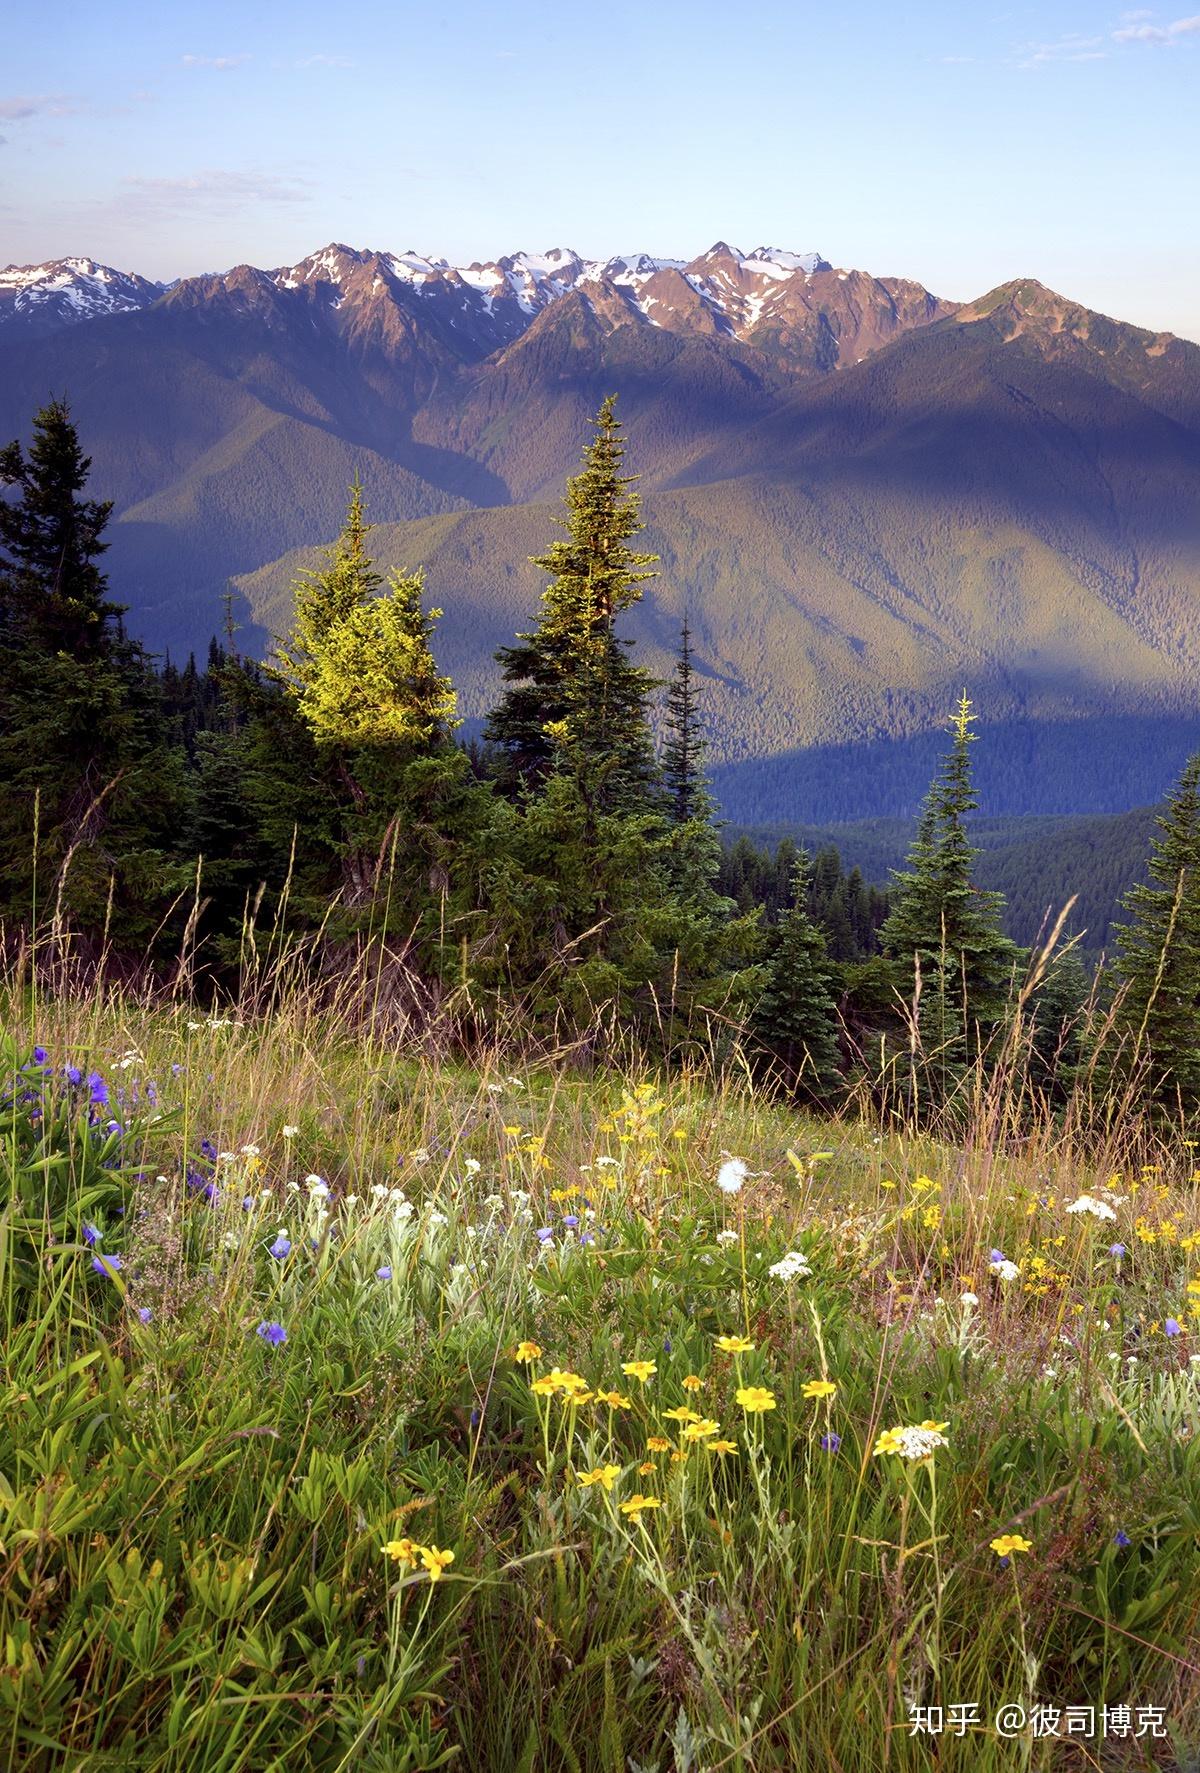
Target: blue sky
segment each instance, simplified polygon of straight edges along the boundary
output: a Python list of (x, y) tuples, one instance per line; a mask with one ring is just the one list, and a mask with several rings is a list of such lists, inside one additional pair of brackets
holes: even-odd
[(761, 243), (822, 252), (838, 265), (916, 278), (944, 296), (967, 299), (1014, 275), (1028, 275), (1110, 314), (1200, 339), (1200, 14), (1072, 2), (1008, 8), (930, 0), (834, 6), (755, 0), (494, 4), (266, 3), (42, 3), (25, 15), (36, 27), (7, 34), (0, 98), (0, 265), (82, 252), (156, 278), (240, 263), (288, 264), (329, 241), (470, 260), (567, 244), (592, 257), (638, 249), (687, 258), (721, 237), (747, 250)]

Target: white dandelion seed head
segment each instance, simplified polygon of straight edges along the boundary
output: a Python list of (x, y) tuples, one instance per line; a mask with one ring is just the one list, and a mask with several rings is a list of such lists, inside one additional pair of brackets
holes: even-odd
[(740, 1192), (749, 1173), (747, 1165), (739, 1157), (730, 1157), (721, 1165), (717, 1178), (717, 1186), (725, 1194), (735, 1196)]

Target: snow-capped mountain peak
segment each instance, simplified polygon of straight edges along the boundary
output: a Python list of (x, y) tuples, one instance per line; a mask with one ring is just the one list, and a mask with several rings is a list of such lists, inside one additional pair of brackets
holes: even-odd
[(84, 320), (142, 309), (158, 297), (163, 286), (131, 273), (122, 272), (85, 256), (71, 256), (39, 265), (27, 266), (9, 265), (0, 271), (0, 328), (19, 320), (27, 333), (45, 333)]

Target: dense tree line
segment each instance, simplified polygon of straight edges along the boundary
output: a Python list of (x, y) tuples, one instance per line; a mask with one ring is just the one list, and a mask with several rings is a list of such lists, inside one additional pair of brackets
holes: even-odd
[[(705, 762), (705, 720), (685, 618), (673, 678), (664, 685), (639, 665), (621, 623), (652, 577), (656, 558), (635, 548), (643, 525), (613, 399), (604, 401), (565, 498), (559, 536), (535, 561), (545, 583), (531, 626), (498, 654), (504, 686), (481, 743), (460, 744), (455, 687), (436, 665), (437, 610), (426, 607), (421, 575), (375, 570), (361, 486), (353, 485), (340, 538), (295, 585), (292, 620), (264, 665), (238, 656), (231, 632), (203, 661), (157, 666), (127, 634), (100, 565), (110, 507), (87, 497), (88, 464), (63, 401), (39, 412), (28, 452), (13, 442), (0, 458), (0, 766), (0, 913), (9, 945), (46, 925), (78, 955), (163, 963), (186, 938), (191, 976), (230, 985), (259, 924), (307, 942), (312, 966), (331, 970), (372, 943), (418, 1008), (453, 1000), (467, 1024), (514, 1011), (529, 1025), (584, 1029), (602, 1009), (646, 1040), (672, 1049), (698, 1029), (741, 1034), (758, 1062), (798, 1092), (828, 1103), (872, 1067), (913, 1114), (952, 1109), (1024, 1022), (1031, 1080), (1048, 1100), (1063, 1097), (1086, 1064), (1112, 1088), (1137, 1078), (1165, 1113), (1191, 1115), (1200, 1105), (1200, 758), (1190, 764), (1164, 815), (1145, 884), (1130, 892), (1103, 1065), (1085, 1046), (1081, 1011), (1088, 983), (1069, 942), (1034, 959), (1002, 932), (1003, 897), (979, 885), (972, 839), (974, 711), (962, 697), (905, 866), (882, 892), (826, 846), (811, 857), (786, 840), (769, 853), (744, 838), (723, 849)], [(651, 715), (661, 697), (664, 739), (656, 746)]]

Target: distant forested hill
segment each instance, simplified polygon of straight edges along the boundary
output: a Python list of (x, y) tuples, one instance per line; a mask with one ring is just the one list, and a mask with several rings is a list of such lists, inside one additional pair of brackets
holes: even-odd
[[(1006, 900), (1005, 929), (1022, 944), (1032, 943), (1045, 923), (1048, 929), (1070, 897), (1078, 897), (1067, 929), (1080, 935), (1080, 948), (1092, 957), (1111, 947), (1120, 897), (1144, 875), (1156, 815), (1154, 807), (1141, 807), (1122, 814), (1105, 816), (1033, 816), (977, 818), (971, 832), (981, 851), (975, 871), (980, 887), (1002, 891)], [(911, 819), (889, 818), (811, 825), (781, 823), (726, 828), (729, 843), (743, 834), (760, 847), (772, 849), (787, 838), (814, 852), (836, 847), (845, 868), (857, 867), (867, 882), (886, 886), (891, 869), (902, 868), (915, 831)]]

